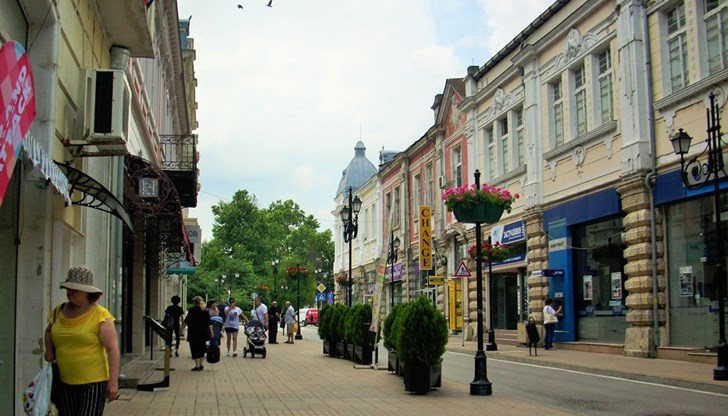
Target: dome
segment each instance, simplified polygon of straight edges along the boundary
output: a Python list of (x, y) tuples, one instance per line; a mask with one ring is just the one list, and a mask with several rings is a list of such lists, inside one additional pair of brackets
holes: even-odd
[(354, 192), (368, 181), (371, 177), (377, 173), (376, 167), (366, 157), (366, 147), (362, 141), (358, 141), (354, 149), (354, 157), (349, 163), (347, 167), (342, 173), (342, 177), (340, 181), (336, 195), (337, 199), (351, 187)]

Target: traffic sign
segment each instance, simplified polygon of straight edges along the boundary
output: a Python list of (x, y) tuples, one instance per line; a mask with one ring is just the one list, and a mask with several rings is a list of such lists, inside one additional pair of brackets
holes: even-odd
[(433, 276), (428, 276), (428, 285), (433, 286), (442, 285), (444, 282), (444, 277), (441, 275), (431, 275)]
[(323, 291), (327, 288), (326, 287), (323, 283), (319, 283), (318, 287), (317, 285), (317, 290), (320, 292), (325, 292)]
[(472, 275), (471, 274), (468, 269), (464, 260), (462, 260), (456, 270), (456, 271), (453, 276), (460, 277), (469, 277)]

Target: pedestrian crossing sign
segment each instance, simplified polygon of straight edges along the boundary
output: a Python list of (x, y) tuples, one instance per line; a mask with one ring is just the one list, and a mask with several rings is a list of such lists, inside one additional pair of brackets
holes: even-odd
[(471, 274), (468, 269), (464, 260), (462, 260), (456, 270), (453, 276), (458, 277), (469, 277), (472, 275)]

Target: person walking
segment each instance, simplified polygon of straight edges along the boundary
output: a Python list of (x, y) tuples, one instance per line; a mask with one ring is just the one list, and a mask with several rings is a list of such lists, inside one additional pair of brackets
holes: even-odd
[(205, 368), (202, 365), (206, 349), (206, 342), (213, 338), (213, 334), (210, 316), (205, 303), (201, 296), (195, 296), (193, 299), (193, 304), (184, 320), (182, 331), (187, 327), (189, 328), (187, 335), (187, 339), (190, 346), (191, 355), (195, 362), (195, 366), (191, 371), (201, 371)]
[(547, 350), (553, 349), (553, 341), (555, 330), (555, 326), (558, 321), (557, 315), (561, 315), (562, 308), (560, 305), (556, 311), (551, 305), (553, 304), (553, 299), (549, 298), (545, 298), (545, 305), (543, 309), (544, 323), (545, 332), (544, 343), (544, 349)]
[(184, 315), (184, 309), (178, 304), (181, 302), (181, 298), (175, 294), (171, 299), (172, 305), (168, 306), (165, 310), (165, 317), (164, 321), (166, 322), (168, 316), (171, 317), (173, 324), (171, 328), (173, 332), (175, 341), (175, 357), (180, 357), (178, 352), (180, 343), (180, 323), (181, 319)]
[[(231, 297), (228, 302), (228, 305), (224, 311), (226, 318), (223, 326), (226, 334), (227, 356), (237, 357), (237, 350), (238, 336), (241, 320), (247, 322), (248, 319), (244, 316), (243, 312), (240, 308), (236, 306), (235, 299)], [(231, 349), (231, 342), (232, 344), (232, 352)]]
[(213, 299), (210, 299), (207, 304), (207, 308), (210, 315), (211, 323), (213, 330), (213, 338), (216, 342), (215, 345), (219, 347), (221, 344), (221, 339), (224, 335), (224, 331), (222, 329), (224, 321), (220, 314), (218, 306), (217, 301)]
[(280, 321), (280, 309), (277, 304), (277, 301), (273, 301), (271, 306), (268, 310), (268, 317), (270, 326), (269, 331), (269, 344), (277, 344), (277, 334), (278, 324)]
[(50, 312), (44, 338), (45, 350), (44, 357), (47, 362), (57, 362), (61, 380), (57, 405), (60, 415), (79, 415), (83, 416), (102, 415), (107, 400), (111, 402), (119, 398), (119, 385), (120, 357), (116, 331), (114, 323), (115, 319), (107, 309), (96, 303), (104, 292), (93, 285), (94, 273), (88, 266), (80, 265), (70, 269), (66, 280), (60, 284), (60, 289), (65, 289), (68, 301), (57, 306)]
[(252, 313), (251, 319), (256, 319), (263, 323), (264, 328), (267, 330), (269, 326), (269, 317), (267, 305), (262, 302), (261, 296), (256, 296), (254, 301), (255, 307)]
[(286, 326), (287, 340), (285, 343), (290, 344), (294, 344), (294, 335), (293, 326), (296, 321), (295, 312), (292, 306), (290, 301), (286, 301), (285, 306), (286, 309), (284, 317), (285, 322)]

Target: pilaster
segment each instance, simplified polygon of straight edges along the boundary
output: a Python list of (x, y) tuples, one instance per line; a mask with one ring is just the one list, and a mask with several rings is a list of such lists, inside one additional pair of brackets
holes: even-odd
[(528, 302), (529, 316), (533, 316), (538, 322), (543, 322), (542, 312), (543, 302), (548, 295), (549, 290), (547, 277), (543, 276), (532, 276), (531, 272), (548, 268), (548, 237), (545, 232), (543, 226), (543, 208), (539, 205), (527, 209), (524, 213), (524, 220), (526, 225), (527, 243), (527, 256), (528, 260), (527, 273)]

